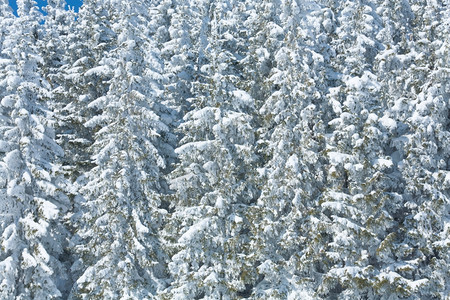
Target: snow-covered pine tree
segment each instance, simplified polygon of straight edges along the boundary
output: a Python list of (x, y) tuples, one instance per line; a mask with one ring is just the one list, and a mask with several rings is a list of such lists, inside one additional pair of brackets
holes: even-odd
[[(450, 292), (450, 281), (445, 279), (450, 278), (450, 242), (449, 238), (450, 234), (450, 197), (449, 193), (450, 181), (449, 134), (450, 130), (449, 115), (450, 83), (448, 79), (450, 76), (450, 5), (440, 6), (440, 24), (436, 27), (437, 36), (433, 47), (435, 56), (434, 67), (431, 73), (429, 94), (435, 94), (435, 113), (437, 113), (437, 120), (436, 129), (439, 150), (436, 159), (438, 162), (437, 166), (439, 170), (433, 175), (438, 178), (435, 183), (435, 192), (430, 201), (437, 214), (430, 219), (439, 223), (436, 227), (438, 234), (433, 237), (433, 254), (435, 254), (435, 258), (431, 258), (432, 272), (431, 280), (437, 282), (436, 286), (431, 285), (431, 293), (434, 293), (435, 297), (443, 297)], [(440, 105), (446, 103), (443, 110)], [(436, 198), (436, 191), (439, 196)]]
[[(195, 68), (197, 58), (201, 47), (194, 47), (193, 41), (198, 40), (201, 24), (196, 6), (191, 6), (188, 0), (170, 0), (160, 2), (156, 8), (156, 16), (152, 16), (152, 27), (151, 34), (157, 43), (161, 53), (161, 59), (164, 66), (164, 78), (163, 82), (164, 86), (164, 103), (171, 112), (171, 116), (167, 115), (166, 123), (169, 127), (171, 132), (176, 132), (179, 125), (184, 115), (189, 109), (189, 104), (187, 100), (192, 97), (191, 88), (191, 84), (198, 72)], [(176, 155), (173, 151), (167, 161), (168, 165), (167, 172), (172, 171), (176, 161)], [(175, 147), (181, 137), (179, 133), (176, 135), (171, 135), (171, 144)], [(164, 202), (167, 207), (170, 203)]]
[[(73, 33), (73, 29), (75, 26), (75, 16), (73, 12), (65, 10), (65, 0), (49, 0), (47, 5), (43, 8), (46, 13), (44, 21), (41, 25), (42, 36), (37, 45), (43, 59), (43, 68), (42, 72), (45, 74), (45, 80), (49, 82), (52, 92), (52, 100), (49, 105), (55, 113), (57, 119), (62, 106), (66, 105), (68, 96), (65, 92), (67, 82), (64, 71), (70, 63), (70, 59), (71, 55), (69, 49), (71, 44), (70, 37)], [(57, 135), (60, 134), (59, 124), (56, 124), (57, 128)]]
[(402, 135), (408, 127), (401, 125), (406, 122), (408, 111), (407, 99), (413, 96), (413, 92), (410, 87), (411, 82), (408, 78), (410, 60), (409, 55), (405, 54), (405, 46), (406, 41), (411, 34), (411, 24), (412, 14), (410, 6), (403, 5), (399, 2), (387, 0), (383, 0), (378, 3), (377, 10), (382, 26), (377, 34), (377, 39), (384, 45), (375, 58), (373, 69), (377, 77), (380, 84), (379, 94), (378, 98), (384, 107), (389, 111), (390, 117), (397, 121), (399, 125), (395, 134)]
[(196, 6), (191, 6), (188, 0), (175, 0), (166, 2), (164, 11), (169, 19), (167, 25), (159, 27), (159, 36), (165, 36), (166, 40), (162, 41), (161, 56), (165, 64), (165, 75), (167, 79), (165, 86), (165, 98), (179, 108), (182, 117), (187, 108), (187, 99), (192, 97), (191, 88), (191, 83), (194, 79), (195, 69), (194, 71), (195, 60), (199, 55), (199, 48), (193, 47), (193, 42), (199, 38), (200, 27), (202, 23), (198, 22), (198, 12)]
[[(2, 144), (0, 157), (2, 158), (1, 169), (0, 197), (2, 198), (0, 209), (0, 231), (2, 238), (0, 251), (0, 278), (1, 282), (0, 289), (1, 297), (7, 299), (13, 299), (16, 292), (16, 275), (19, 268), (18, 255), (12, 257), (12, 250), (17, 246), (19, 239), (15, 223), (16, 219), (20, 218), (20, 209), (17, 208), (15, 199), (7, 194), (8, 174), (9, 172), (7, 166), (3, 160), (8, 151), (13, 150), (9, 141), (11, 137), (4, 133), (12, 129), (13, 125), (10, 117), (11, 109), (7, 109), (5, 105), (8, 99), (14, 99), (14, 87), (12, 84), (19, 79), (13, 64), (13, 58), (7, 46), (14, 42), (10, 40), (10, 31), (12, 31), (15, 17), (7, 1), (5, 0), (1, 2), (0, 13), (0, 47), (1, 51), (0, 56), (0, 82), (1, 116), (0, 131)], [(10, 235), (12, 238), (7, 242)]]
[(276, 12), (277, 3), (273, 1), (260, 1), (256, 3), (253, 1), (249, 0), (244, 2), (246, 8), (243, 30), (239, 33), (248, 39), (245, 56), (241, 62), (243, 66), (242, 74), (245, 80), (243, 82), (250, 95), (255, 99), (257, 108), (261, 107), (265, 99), (270, 95), (272, 87), (269, 83), (266, 84), (268, 77), (273, 65), (275, 51), (279, 48), (280, 41), (279, 40), (280, 30), (278, 18)]
[(394, 169), (389, 150), (385, 146), (388, 142), (388, 134), (381, 127), (379, 119), (382, 108), (377, 98), (379, 88), (378, 79), (373, 73), (372, 67), (375, 56), (382, 46), (376, 39), (376, 34), (381, 26), (377, 15), (373, 9), (373, 2), (343, 1), (336, 7), (330, 7), (337, 19), (336, 33), (332, 45), (337, 54), (330, 64), (337, 73), (337, 86), (329, 89), (327, 96), (336, 117), (328, 123), (330, 132), (327, 136), (327, 148), (322, 155), (328, 158), (326, 187), (319, 201), (324, 215), (324, 234), (327, 238), (324, 246), (322, 267), (325, 274), (319, 292), (326, 297), (340, 296), (349, 299), (356, 297), (371, 298), (380, 291), (373, 291), (377, 275), (389, 263), (378, 256), (377, 248), (390, 238), (389, 233), (396, 230), (399, 225), (393, 221), (393, 214), (401, 205), (393, 192), (397, 178), (392, 174)]
[(248, 210), (252, 215), (252, 232), (251, 247), (259, 279), (258, 284), (253, 291), (253, 297), (279, 299), (305, 297), (309, 294), (310, 282), (321, 278), (314, 278), (314, 265), (320, 258), (314, 257), (313, 248), (304, 242), (314, 240), (314, 210), (316, 199), (320, 194), (324, 179), (320, 160), (317, 154), (323, 150), (324, 138), (323, 112), (327, 111), (327, 103), (321, 104), (322, 97), (318, 88), (325, 83), (322, 71), (324, 67), (324, 57), (317, 52), (324, 36), (320, 28), (310, 25), (320, 21), (322, 14), (319, 6), (311, 2), (279, 1), (273, 1), (270, 6), (266, 1), (265, 6), (272, 7), (272, 18), (264, 33), (272, 38), (269, 50), (262, 44), (259, 50), (273, 57), (267, 78), (263, 84), (271, 88), (259, 113), (262, 126), (259, 130), (259, 150), (264, 158), (264, 165), (259, 168), (261, 193), (256, 205)]
[[(392, 8), (395, 4), (385, 0), (379, 7), (385, 29), (395, 33), (390, 40), (386, 34), (381, 35), (387, 47), (377, 57), (377, 71), (382, 80), (382, 98), (387, 104), (387, 114), (396, 121), (396, 137), (392, 144), (396, 151), (396, 158), (404, 183), (403, 192), (404, 206), (403, 210), (405, 243), (410, 247), (408, 264), (403, 267), (401, 274), (407, 274), (409, 280), (419, 280), (409, 289), (422, 298), (441, 297), (449, 287), (444, 281), (447, 265), (441, 253), (448, 252), (448, 244), (442, 240), (448, 230), (448, 195), (445, 191), (445, 177), (448, 157), (446, 144), (448, 139), (448, 109), (446, 103), (449, 95), (442, 80), (446, 76), (448, 61), (439, 59), (442, 50), (444, 53), (448, 32), (443, 17), (448, 10), (436, 2), (424, 4), (412, 1), (410, 5)], [(404, 250), (396, 245), (393, 256), (401, 256)]]
[[(67, 214), (62, 216), (62, 220), (69, 231), (68, 236), (69, 241), (73, 234), (73, 225), (70, 219), (77, 210), (74, 199), (76, 198), (77, 190), (73, 185), (73, 181), (75, 176), (73, 166), (77, 164), (77, 159), (72, 148), (67, 144), (63, 143), (61, 137), (67, 135), (69, 130), (65, 121), (67, 121), (65, 113), (61, 113), (66, 106), (72, 99), (74, 95), (69, 95), (65, 71), (71, 63), (69, 47), (71, 46), (70, 40), (75, 24), (75, 15), (73, 11), (69, 11), (65, 9), (66, 2), (62, 0), (49, 0), (46, 7), (42, 8), (47, 12), (43, 23), (40, 26), (42, 32), (41, 37), (37, 43), (38, 50), (42, 57), (42, 72), (49, 88), (49, 96), (46, 100), (46, 104), (53, 114), (55, 135), (57, 144), (62, 147), (65, 152), (65, 156), (60, 156), (57, 161), (61, 166), (61, 171), (66, 180), (60, 183), (59, 187), (69, 198), (71, 202)], [(69, 245), (65, 244), (66, 249), (65, 264), (69, 270), (74, 261), (74, 253), (73, 248)], [(70, 290), (73, 283), (72, 272), (69, 272), (66, 284), (66, 289)]]
[(173, 281), (171, 287), (163, 296), (169, 299), (202, 298), (234, 299), (248, 294), (255, 281), (252, 271), (252, 265), (247, 264), (249, 224), (245, 217), (245, 212), (248, 206), (256, 197), (256, 190), (247, 180), (253, 170), (255, 158), (253, 147), (254, 139), (251, 114), (254, 107), (254, 101), (250, 95), (239, 86), (242, 69), (240, 62), (246, 41), (239, 37), (239, 28), (242, 24), (239, 20), (246, 8), (237, 1), (202, 1), (197, 4), (199, 35), (198, 44), (194, 47), (199, 51), (197, 64), (198, 76), (192, 87), (193, 98), (189, 99), (191, 110), (186, 114), (180, 127), (183, 136), (180, 147), (176, 148), (180, 161), (172, 175), (172, 187), (176, 192), (173, 199), (176, 205), (166, 228), (166, 234), (171, 242), (168, 246), (173, 256), (169, 268)]
[(328, 188), (320, 202), (324, 213), (330, 218), (330, 240), (325, 251), (328, 261), (327, 271), (321, 291), (328, 295), (337, 294), (345, 298), (363, 297), (370, 298), (408, 297), (421, 294), (426, 289), (427, 281), (420, 269), (420, 252), (409, 244), (407, 224), (410, 214), (407, 203), (408, 195), (404, 193), (405, 182), (401, 171), (403, 167), (401, 148), (402, 140), (397, 136), (405, 130), (404, 125), (394, 118), (401, 116), (390, 111), (391, 102), (384, 86), (382, 91), (380, 82), (389, 82), (387, 70), (373, 69), (374, 61), (380, 59), (383, 48), (376, 38), (386, 39), (383, 35), (375, 35), (390, 28), (381, 30), (381, 19), (373, 10), (374, 4), (370, 2), (364, 3), (348, 1), (336, 13), (341, 26), (338, 26), (336, 43), (337, 57), (335, 67), (341, 74), (341, 86), (330, 90), (329, 98), (333, 105), (333, 110), (339, 117), (329, 123), (333, 128), (333, 132), (329, 137), (327, 154), (329, 158)]
[(38, 48), (44, 59), (43, 66), (43, 71), (46, 75), (46, 80), (49, 81), (53, 88), (63, 85), (60, 69), (66, 62), (69, 43), (68, 36), (72, 31), (74, 24), (75, 15), (72, 11), (68, 11), (64, 9), (65, 4), (65, 0), (49, 0), (44, 9), (46, 13), (45, 20), (41, 27), (42, 31), (42, 37), (39, 41)]
[(162, 89), (161, 82), (162, 65), (155, 42), (149, 38), (147, 27), (149, 20), (149, 1), (123, 1), (116, 5), (109, 15), (118, 14), (117, 20), (111, 23), (111, 28), (117, 38), (110, 41), (112, 49), (103, 57), (106, 65), (113, 73), (107, 93), (90, 102), (89, 106), (102, 111), (101, 115), (95, 116), (84, 125), (97, 128), (91, 148), (94, 167), (86, 175), (86, 183), (81, 190), (84, 200), (82, 207), (78, 234), (82, 238), (76, 247), (80, 255), (79, 265), (84, 271), (76, 283), (72, 292), (72, 298), (91, 299), (118, 298), (141, 299), (151, 299), (156, 292), (165, 288), (165, 256), (160, 248), (159, 233), (164, 217), (165, 210), (160, 209), (160, 194), (164, 189), (162, 178), (162, 171), (166, 166), (165, 156), (174, 149), (166, 142), (169, 135), (167, 126), (164, 122), (164, 108), (161, 104)]
[[(110, 15), (112, 3), (86, 0), (78, 13), (77, 18), (67, 30), (67, 35), (59, 36), (59, 42), (64, 49), (64, 57), (60, 57), (63, 61), (57, 73), (50, 79), (58, 83), (54, 86), (53, 96), (55, 100), (55, 113), (58, 117), (57, 130), (58, 142), (66, 153), (66, 159), (63, 163), (68, 175), (72, 181), (82, 180), (82, 175), (93, 167), (90, 160), (89, 146), (93, 143), (93, 134), (97, 128), (84, 126), (86, 121), (102, 114), (101, 110), (91, 107), (89, 103), (106, 94), (113, 71), (109, 67), (109, 63), (105, 54), (112, 50), (114, 46), (113, 42), (116, 37), (111, 24), (116, 16)], [(54, 8), (49, 8), (52, 19), (59, 18), (63, 21), (67, 16), (61, 16), (59, 2), (55, 2)], [(66, 13), (70, 18), (71, 13)], [(53, 1), (49, 4), (53, 7)], [(51, 25), (55, 21), (49, 21)]]
[[(43, 41), (39, 44), (46, 64), (46, 79), (50, 84), (51, 92), (48, 104), (52, 106), (55, 119), (56, 142), (63, 148), (65, 155), (59, 158), (65, 176), (68, 180), (65, 189), (71, 200), (70, 211), (66, 214), (64, 222), (71, 232), (69, 247), (70, 262), (75, 262), (78, 258), (76, 248), (80, 241), (79, 235), (75, 233), (80, 229), (81, 206), (84, 200), (80, 195), (79, 189), (86, 183), (85, 173), (91, 170), (94, 165), (90, 159), (91, 151), (89, 147), (93, 142), (93, 134), (98, 128), (85, 126), (86, 121), (104, 113), (97, 108), (89, 106), (90, 102), (105, 95), (108, 90), (112, 72), (105, 60), (105, 53), (111, 49), (115, 34), (111, 29), (110, 20), (107, 16), (107, 6), (103, 6), (94, 1), (85, 1), (78, 15), (65, 10), (63, 1), (49, 1), (46, 9), (48, 13), (47, 18), (41, 26), (44, 30)], [(70, 269), (70, 275), (73, 283), (80, 276), (85, 267), (75, 263)]]
[(57, 161), (57, 156), (63, 156), (63, 151), (55, 142), (53, 113), (47, 109), (47, 102), (50, 94), (49, 85), (41, 71), (43, 60), (39, 54), (37, 46), (40, 35), (40, 17), (34, 1), (18, 0), (18, 18), (14, 18), (10, 11), (5, 10), (6, 6), (2, 6), (2, 21), (8, 34), (2, 39), (1, 54), (4, 65), (1, 84), (1, 109), (2, 113), (0, 134), (1, 138), (1, 167), (2, 173), (1, 196), (1, 229), (0, 276), (1, 286), (0, 291), (2, 299), (59, 299), (66, 296), (68, 283), (67, 269), (64, 264), (67, 233), (61, 221), (69, 206), (69, 201), (59, 186), (64, 186), (64, 179)]
[(422, 298), (440, 298), (447, 294), (449, 289), (448, 276), (448, 254), (449, 246), (448, 239), (443, 237), (448, 236), (449, 226), (449, 197), (447, 189), (447, 179), (449, 156), (448, 146), (449, 140), (449, 106), (448, 73), (449, 61), (441, 55), (448, 50), (448, 21), (444, 16), (448, 15), (448, 9), (436, 2), (432, 2), (420, 6), (415, 3), (411, 6), (414, 16), (412, 23), (413, 31), (410, 37), (408, 50), (405, 54), (409, 59), (409, 80), (405, 80), (405, 88), (411, 96), (408, 100), (409, 115), (405, 122), (409, 129), (403, 136), (401, 147), (403, 158), (400, 170), (405, 181), (405, 188), (404, 197), (406, 201), (405, 209), (409, 217), (405, 221), (405, 233), (409, 246), (417, 258), (415, 268), (411, 268), (409, 275), (420, 282), (414, 291)]

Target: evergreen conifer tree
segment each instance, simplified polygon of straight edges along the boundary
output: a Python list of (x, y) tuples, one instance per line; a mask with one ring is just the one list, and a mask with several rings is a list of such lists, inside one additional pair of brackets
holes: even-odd
[(160, 193), (164, 191), (161, 171), (166, 168), (166, 153), (172, 151), (166, 140), (168, 136), (168, 127), (164, 122), (164, 108), (160, 102), (162, 92), (161, 87), (162, 67), (155, 42), (146, 35), (146, 27), (149, 21), (147, 1), (141, 2), (123, 2), (115, 8), (118, 14), (117, 23), (112, 23), (112, 28), (117, 39), (113, 40), (114, 48), (105, 59), (108, 69), (114, 70), (107, 93), (91, 102), (89, 106), (102, 111), (101, 115), (95, 116), (85, 124), (89, 127), (97, 127), (92, 148), (94, 167), (86, 175), (86, 183), (81, 190), (84, 200), (81, 209), (82, 215), (79, 220), (81, 243), (77, 247), (80, 254), (80, 263), (84, 271), (74, 287), (72, 297), (85, 299), (124, 298), (150, 299), (158, 291), (165, 287), (164, 254), (160, 248), (158, 237), (165, 210), (160, 209)]
[(172, 174), (172, 186), (176, 191), (174, 198), (176, 205), (167, 228), (171, 235), (173, 256), (168, 268), (174, 280), (165, 297), (180, 299), (186, 297), (231, 299), (247, 294), (254, 280), (250, 273), (252, 265), (246, 265), (248, 223), (244, 215), (247, 207), (255, 197), (255, 189), (246, 182), (248, 169), (256, 159), (253, 153), (254, 134), (252, 128), (252, 119), (250, 114), (254, 106), (254, 101), (248, 93), (239, 87), (240, 59), (241, 43), (237, 33), (239, 14), (231, 13), (238, 10), (239, 3), (234, 1), (204, 1), (198, 10), (203, 14), (199, 21), (211, 23), (207, 31), (206, 24), (201, 25), (199, 34), (198, 81), (193, 83), (192, 93), (193, 97), (189, 99), (192, 110), (186, 114), (180, 128), (184, 136), (177, 150), (180, 162)]
[[(56, 158), (63, 155), (62, 149), (56, 144), (53, 126), (54, 119), (46, 104), (50, 94), (48, 83), (40, 72), (43, 60), (37, 48), (41, 34), (39, 26), (39, 14), (33, 1), (22, 0), (17, 2), (19, 17), (9, 23), (7, 36), (2, 42), (2, 55), (7, 60), (2, 87), (2, 124), (1, 128), (2, 152), (2, 197), (1, 232), (2, 236), (1, 253), (1, 283), (1, 297), (7, 299), (60, 299), (67, 291), (67, 266), (64, 265), (67, 231), (62, 224), (62, 219), (69, 207), (68, 197), (61, 190), (60, 185), (64, 186), (64, 180)], [(2, 11), (2, 15), (6, 17), (6, 11)]]

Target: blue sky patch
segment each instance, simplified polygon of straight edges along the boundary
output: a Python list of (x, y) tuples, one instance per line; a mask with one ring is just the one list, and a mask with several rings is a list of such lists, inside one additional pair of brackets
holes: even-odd
[[(80, 6), (82, 5), (83, 1), (81, 0), (66, 0), (66, 5), (65, 7), (66, 9), (73, 8), (78, 12)], [(42, 9), (44, 7), (47, 5), (47, 1), (45, 0), (36, 0), (37, 4), (41, 11), (43, 12)], [(16, 0), (9, 0), (9, 3), (13, 10), (16, 15), (17, 15), (17, 5)]]

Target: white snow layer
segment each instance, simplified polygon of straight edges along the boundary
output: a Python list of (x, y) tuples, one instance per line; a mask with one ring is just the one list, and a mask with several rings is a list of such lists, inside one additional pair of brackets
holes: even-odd
[(196, 236), (196, 234), (204, 230), (208, 227), (210, 222), (210, 218), (205, 218), (200, 221), (192, 226), (179, 238), (178, 242), (181, 243), (187, 243), (194, 239)]

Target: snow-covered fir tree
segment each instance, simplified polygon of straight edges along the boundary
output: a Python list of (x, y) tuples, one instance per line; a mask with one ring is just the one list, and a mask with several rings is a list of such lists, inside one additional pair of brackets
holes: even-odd
[(81, 257), (76, 266), (85, 270), (74, 286), (71, 297), (86, 299), (122, 298), (149, 299), (158, 291), (165, 288), (165, 256), (160, 247), (159, 230), (164, 219), (165, 210), (160, 209), (160, 193), (164, 191), (162, 172), (166, 167), (166, 153), (172, 149), (167, 140), (170, 136), (165, 120), (165, 108), (161, 103), (162, 89), (161, 82), (162, 65), (159, 59), (159, 52), (154, 41), (148, 37), (147, 26), (150, 18), (147, 13), (148, 2), (122, 2), (107, 13), (117, 14), (117, 19), (110, 25), (116, 38), (110, 40), (112, 50), (105, 60), (105, 67), (111, 75), (108, 92), (88, 104), (102, 112), (88, 120), (84, 125), (95, 130), (94, 142), (91, 148), (94, 167), (86, 175), (86, 183), (80, 190), (84, 203), (82, 203), (79, 229), (80, 244), (76, 246)]
[(2, 6), (2, 19), (8, 33), (2, 41), (1, 52), (3, 64), (1, 106), (2, 113), (1, 134), (1, 168), (2, 172), (1, 207), (1, 299), (56, 299), (66, 296), (70, 284), (68, 267), (65, 263), (67, 242), (67, 231), (61, 221), (70, 208), (68, 199), (59, 186), (64, 186), (64, 180), (60, 167), (56, 162), (58, 156), (63, 156), (63, 150), (55, 143), (54, 118), (46, 103), (50, 97), (50, 85), (41, 72), (43, 59), (38, 52), (36, 45), (41, 34), (40, 19), (34, 2), (23, 0), (17, 2), (19, 18), (15, 18), (9, 10)]
[[(318, 6), (312, 7), (306, 2), (301, 5), (293, 1), (281, 1), (277, 7), (275, 2), (270, 3), (272, 8), (268, 26), (271, 45), (261, 45), (261, 50), (274, 58), (264, 84), (272, 88), (265, 96), (264, 103), (258, 112), (262, 125), (259, 131), (258, 147), (265, 162), (259, 169), (261, 194), (256, 204), (252, 209), (252, 244), (259, 280), (253, 292), (254, 298), (295, 298), (304, 296), (311, 287), (308, 282), (313, 277), (311, 273), (313, 265), (309, 260), (315, 260), (308, 251), (308, 245), (301, 242), (310, 238), (311, 222), (313, 207), (321, 189), (323, 174), (317, 154), (324, 145), (324, 129), (321, 111), (326, 111), (326, 103), (322, 106), (319, 101), (321, 95), (314, 84), (320, 85), (324, 76), (317, 71), (324, 61), (321, 55), (317, 53), (316, 35), (321, 36), (320, 31), (307, 25), (302, 19), (309, 14), (312, 19), (318, 21), (321, 14)], [(301, 277), (306, 275), (311, 278)]]
[(244, 215), (248, 205), (256, 198), (256, 191), (248, 179), (256, 157), (252, 149), (254, 141), (251, 112), (254, 107), (254, 101), (250, 95), (239, 87), (240, 62), (245, 43), (239, 36), (239, 29), (242, 24), (238, 22), (244, 8), (238, 1), (203, 1), (198, 9), (201, 14), (199, 21), (207, 24), (201, 24), (198, 42), (199, 54), (197, 66), (197, 81), (193, 83), (191, 91), (193, 95), (189, 100), (191, 109), (185, 116), (180, 126), (183, 136), (180, 147), (176, 148), (180, 161), (172, 176), (172, 188), (176, 190), (174, 197), (175, 207), (167, 226), (168, 234), (173, 241), (170, 246), (173, 256), (169, 267), (173, 280), (171, 287), (165, 297), (179, 299), (199, 297), (231, 299), (246, 295), (255, 278), (251, 275), (251, 265), (246, 263), (249, 224)]

